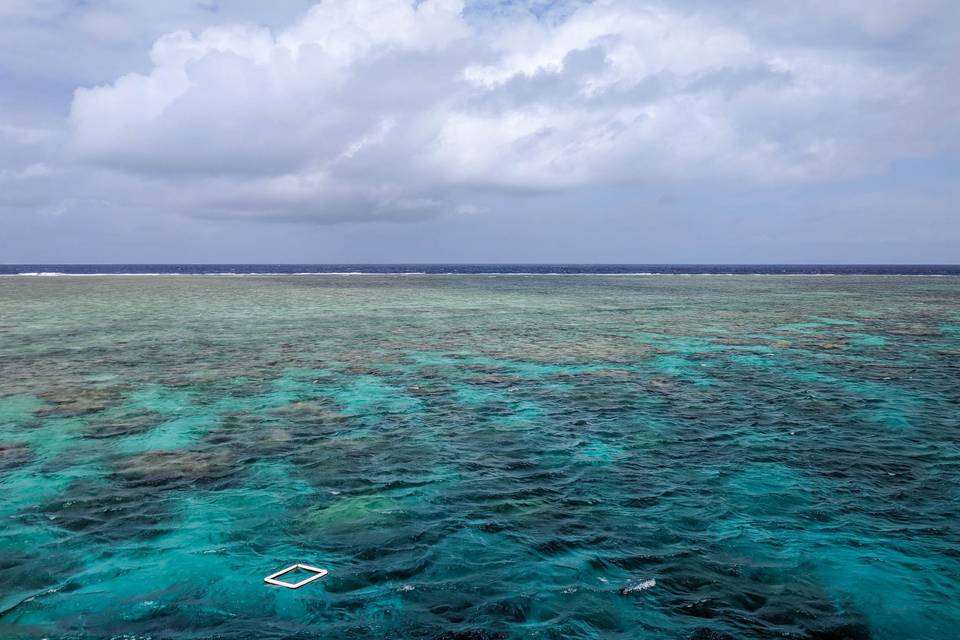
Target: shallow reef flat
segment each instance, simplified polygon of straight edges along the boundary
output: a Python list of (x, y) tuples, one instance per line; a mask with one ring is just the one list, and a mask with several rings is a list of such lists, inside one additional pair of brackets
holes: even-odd
[[(0, 638), (553, 638), (946, 640), (958, 636), (960, 609), (960, 277), (411, 276), (3, 278), (0, 286)], [(261, 578), (296, 561), (327, 568), (329, 576), (297, 591), (266, 587)]]

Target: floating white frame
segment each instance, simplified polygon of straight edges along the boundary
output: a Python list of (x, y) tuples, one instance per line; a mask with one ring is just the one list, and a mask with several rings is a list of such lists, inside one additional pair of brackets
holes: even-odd
[[(328, 574), (327, 570), (297, 563), (270, 575), (264, 578), (264, 582), (271, 585), (283, 587), (291, 589), (296, 589), (322, 578)], [(280, 576), (298, 569), (304, 570), (315, 574), (297, 583), (290, 583), (278, 579)]]

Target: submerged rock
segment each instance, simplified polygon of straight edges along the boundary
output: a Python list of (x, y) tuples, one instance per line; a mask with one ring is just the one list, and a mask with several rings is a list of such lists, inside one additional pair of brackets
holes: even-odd
[(292, 441), (293, 437), (289, 430), (277, 427), (266, 430), (263, 440), (267, 445), (284, 445)]
[(0, 442), (0, 471), (17, 468), (30, 463), (34, 457), (29, 445), (25, 443), (6, 443)]
[(40, 507), (43, 523), (57, 526), (102, 540), (121, 540), (155, 536), (166, 531), (169, 514), (163, 500), (159, 499), (149, 491), (114, 486), (92, 481), (78, 481), (70, 485), (57, 499), (46, 503)]
[[(21, 606), (33, 602), (36, 596), (55, 588), (67, 591), (76, 588), (76, 584), (68, 582), (78, 569), (78, 561), (62, 551), (55, 553), (55, 557), (51, 558), (50, 549), (1, 549), (0, 554), (0, 584), (4, 585), (3, 596), (0, 600), (0, 618), (5, 617)], [(13, 633), (12, 627), (0, 625), (6, 632)]]
[(121, 416), (92, 422), (84, 432), (84, 437), (92, 439), (99, 439), (121, 437), (146, 433), (164, 421), (164, 417), (159, 414), (136, 414), (128, 416)]
[(665, 376), (655, 376), (641, 383), (643, 387), (651, 391), (659, 394), (670, 395), (677, 393), (678, 389), (677, 384), (671, 379)]
[(406, 394), (416, 397), (429, 397), (450, 395), (455, 392), (452, 386), (440, 384), (429, 384), (425, 385), (411, 385), (406, 388)]
[(295, 402), (272, 409), (270, 413), (300, 422), (315, 423), (337, 423), (349, 420), (348, 416), (333, 409), (326, 403), (308, 400)]
[(628, 379), (633, 375), (631, 371), (624, 369), (608, 368), (606, 369), (601, 369), (589, 372), (589, 376), (600, 378)]
[(229, 453), (222, 451), (154, 451), (133, 456), (122, 460), (115, 465), (114, 472), (129, 486), (167, 487), (172, 486), (191, 486), (201, 484), (211, 484), (235, 474), (238, 470), (235, 460)]
[(378, 369), (366, 366), (349, 366), (343, 369), (343, 372), (350, 375), (361, 376), (378, 376), (384, 373), (384, 372)]
[(817, 344), (817, 347), (823, 350), (840, 350), (845, 349), (847, 345), (841, 342), (822, 342)]
[(479, 374), (494, 375), (503, 374), (503, 368), (491, 365), (483, 364), (458, 364), (458, 368), (461, 369)]
[(402, 505), (395, 499), (380, 495), (362, 495), (341, 498), (329, 506), (321, 507), (313, 507), (307, 510), (298, 522), (299, 527), (307, 529), (321, 528), (370, 527), (389, 522), (399, 517), (402, 511)]
[(487, 375), (471, 377), (466, 379), (466, 383), (482, 386), (501, 387), (509, 387), (514, 386), (522, 382), (522, 378), (515, 376), (508, 376), (488, 374)]
[(750, 346), (756, 343), (748, 337), (717, 337), (712, 339), (712, 342), (719, 345), (732, 346)]
[(929, 337), (938, 338), (943, 337), (943, 332), (937, 328), (920, 325), (900, 325), (895, 327), (887, 329), (886, 333), (899, 336), (914, 337)]
[(49, 406), (37, 410), (35, 414), (39, 416), (57, 415), (66, 416), (80, 416), (94, 413), (104, 410), (116, 402), (119, 394), (113, 389), (91, 387), (67, 388), (49, 390), (40, 394), (41, 398), (49, 403)]

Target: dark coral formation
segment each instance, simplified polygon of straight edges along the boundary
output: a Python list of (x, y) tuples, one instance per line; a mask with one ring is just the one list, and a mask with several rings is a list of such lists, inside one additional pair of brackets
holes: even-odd
[(29, 464), (34, 458), (33, 453), (29, 445), (25, 443), (18, 443), (0, 442), (0, 472), (20, 467)]
[(122, 458), (114, 464), (113, 473), (128, 486), (140, 488), (154, 488), (161, 489), (199, 487), (221, 484), (227, 479), (240, 471), (235, 458), (229, 451), (212, 449), (198, 450), (154, 451)]
[(118, 391), (114, 389), (89, 386), (76, 388), (57, 388), (48, 390), (40, 394), (41, 398), (48, 402), (49, 406), (36, 410), (36, 415), (41, 416), (82, 416), (99, 412), (109, 407), (117, 402), (119, 395)]

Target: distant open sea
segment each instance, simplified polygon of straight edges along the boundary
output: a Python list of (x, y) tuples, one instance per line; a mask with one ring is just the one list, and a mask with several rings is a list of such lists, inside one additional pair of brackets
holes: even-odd
[(893, 275), (960, 275), (960, 265), (841, 265), (819, 264), (810, 265), (788, 264), (505, 264), (105, 264), (101, 265), (51, 264), (26, 264), (22, 265), (0, 265), (0, 275), (296, 275), (319, 274), (444, 274), (579, 275)]
[[(701, 640), (956, 640), (960, 629), (960, 268), (955, 266), (633, 265), (21, 265), (1, 267), (0, 283), (0, 638), (163, 640), (329, 638), (392, 640), (610, 639)], [(330, 570), (325, 578), (295, 591), (266, 585), (263, 577), (298, 562)], [(98, 275), (102, 277), (31, 277), (25, 274)]]

